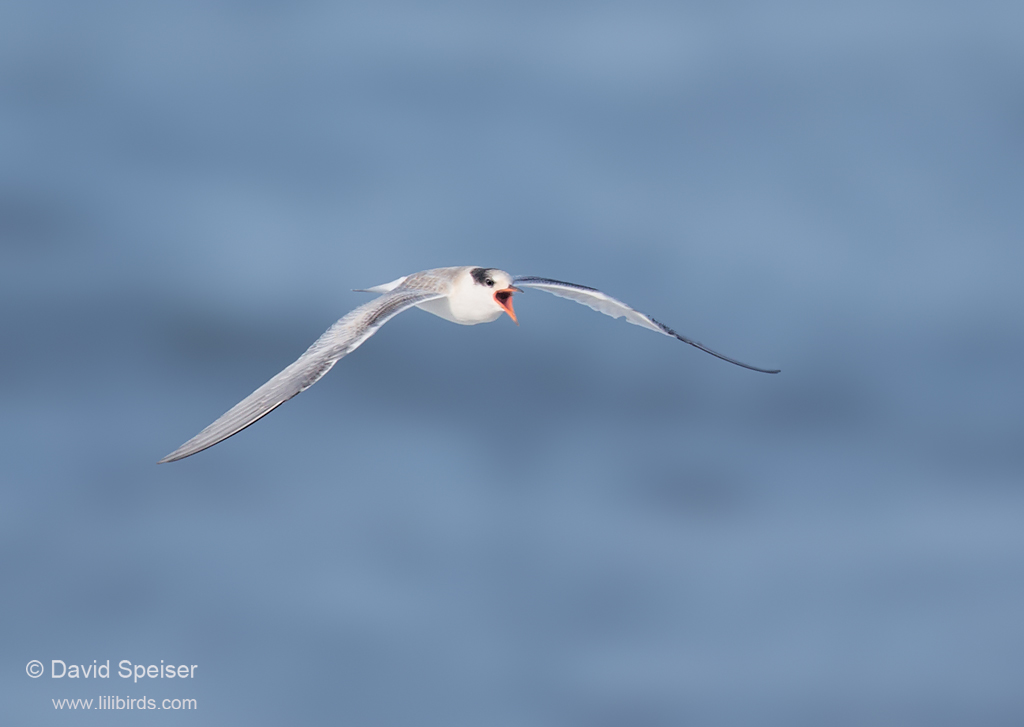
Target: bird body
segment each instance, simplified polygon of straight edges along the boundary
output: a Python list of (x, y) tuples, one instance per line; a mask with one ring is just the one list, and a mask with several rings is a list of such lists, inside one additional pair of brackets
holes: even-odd
[(413, 306), (460, 325), (473, 325), (494, 321), (505, 312), (518, 324), (512, 303), (513, 293), (523, 292), (518, 286), (539, 289), (583, 304), (614, 318), (625, 317), (628, 322), (677, 339), (736, 365), (765, 373), (775, 373), (779, 371), (754, 367), (723, 355), (679, 334), (648, 316), (594, 288), (546, 278), (532, 277), (514, 277), (499, 269), (468, 266), (428, 269), (359, 292), (380, 293), (378, 297), (351, 311), (335, 323), (295, 361), (179, 448), (162, 459), (160, 463), (182, 459), (218, 443), (247, 427), (320, 379), (340, 359), (360, 346), (391, 318)]
[[(460, 325), (473, 325), (494, 321), (505, 312), (515, 320), (511, 305), (511, 293), (507, 296), (508, 306), (498, 303), (495, 294), (498, 290), (518, 291), (512, 285), (512, 276), (502, 271), (468, 266), (456, 268), (443, 268), (427, 272), (447, 281), (446, 296), (417, 304), (418, 308)], [(398, 287), (418, 284), (415, 275), (406, 278)]]

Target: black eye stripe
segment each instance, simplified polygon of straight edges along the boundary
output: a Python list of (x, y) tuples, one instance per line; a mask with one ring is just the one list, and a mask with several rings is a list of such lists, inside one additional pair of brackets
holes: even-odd
[(487, 274), (489, 269), (483, 268), (474, 268), (469, 272), (477, 284), (493, 287), (494, 283), (493, 279)]

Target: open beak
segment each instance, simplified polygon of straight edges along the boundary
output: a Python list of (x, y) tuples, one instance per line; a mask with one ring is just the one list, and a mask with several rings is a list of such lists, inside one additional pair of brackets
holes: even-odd
[(513, 286), (499, 290), (494, 293), (494, 299), (518, 326), (518, 322), (513, 307), (512, 296), (514, 292), (524, 292), (520, 289)]

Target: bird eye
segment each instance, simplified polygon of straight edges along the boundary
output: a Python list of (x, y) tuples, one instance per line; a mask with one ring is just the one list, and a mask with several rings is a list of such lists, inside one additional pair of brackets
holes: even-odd
[(488, 287), (493, 287), (494, 283), (493, 279), (489, 278), (488, 277), (485, 281), (485, 282)]

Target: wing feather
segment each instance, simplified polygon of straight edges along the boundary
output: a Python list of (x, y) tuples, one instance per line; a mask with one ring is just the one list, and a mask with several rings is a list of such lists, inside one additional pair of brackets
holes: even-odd
[(319, 380), (340, 359), (357, 348), (394, 316), (418, 304), (441, 297), (443, 293), (413, 289), (399, 289), (377, 298), (353, 310), (335, 323), (294, 362), (264, 384), (179, 448), (159, 461), (165, 463), (182, 459), (212, 446), (246, 428)]
[(557, 296), (575, 301), (614, 318), (624, 317), (628, 322), (677, 339), (732, 364), (763, 373), (779, 373), (780, 370), (755, 367), (719, 353), (693, 340), (683, 336), (662, 323), (595, 288), (551, 279), (531, 276), (515, 277), (512, 285), (539, 289)]

